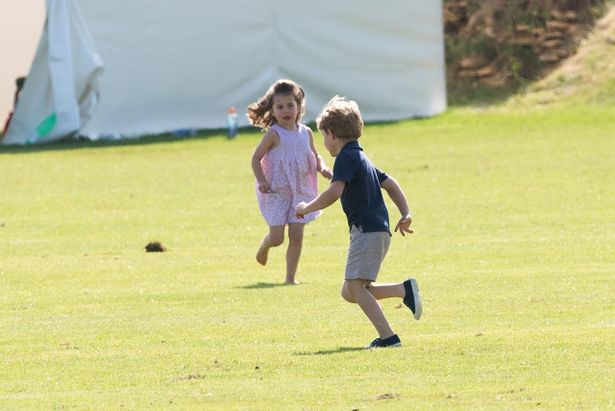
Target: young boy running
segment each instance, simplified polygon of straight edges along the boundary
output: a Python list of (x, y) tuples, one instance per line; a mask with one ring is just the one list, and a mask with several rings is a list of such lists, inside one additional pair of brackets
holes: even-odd
[(381, 191), (383, 188), (400, 211), (401, 217), (395, 227), (403, 237), (407, 233), (412, 233), (410, 212), (406, 198), (397, 181), (375, 167), (364, 153), (357, 140), (362, 134), (363, 123), (357, 102), (336, 96), (325, 106), (317, 119), (317, 126), (324, 139), (324, 146), (335, 159), (331, 183), (328, 188), (309, 203), (298, 203), (295, 214), (299, 217), (328, 207), (341, 197), (342, 207), (347, 217), (350, 230), (350, 242), (345, 273), (345, 279), (341, 292), (342, 296), (346, 301), (358, 304), (374, 326), (379, 335), (367, 348), (372, 348), (401, 346), (401, 341), (391, 328), (378, 301), (384, 298), (399, 297), (412, 312), (416, 321), (421, 317), (422, 308), (417, 281), (413, 277), (401, 283), (381, 284), (375, 282), (382, 262), (388, 250), (391, 235), (388, 214)]

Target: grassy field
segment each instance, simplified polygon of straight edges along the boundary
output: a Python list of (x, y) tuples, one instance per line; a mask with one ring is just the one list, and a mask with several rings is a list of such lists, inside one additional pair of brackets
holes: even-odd
[[(568, 107), (522, 113), (452, 111), (435, 119), (369, 125), (361, 142), (374, 162), (403, 184), (414, 212), (415, 234), (409, 238), (395, 237), (379, 279), (386, 282), (416, 276), (422, 286), (424, 317), (416, 323), (398, 300), (383, 300), (383, 308), (405, 345), (399, 349), (369, 351), (362, 349), (376, 334), (358, 308), (339, 298), (347, 243), (346, 221), (338, 203), (308, 227), (296, 287), (284, 286), (284, 248), (273, 249), (268, 267), (258, 267), (253, 256), (267, 227), (258, 213), (249, 161), (260, 134), (243, 132), (235, 142), (216, 134), (185, 140), (148, 139), (124, 144), (62, 144), (39, 148), (0, 148), (0, 354), (0, 409), (225, 409), (238, 410), (611, 409), (615, 407), (615, 183), (615, 120), (613, 107)], [(145, 253), (144, 244), (157, 239), (169, 249), (164, 253)]]

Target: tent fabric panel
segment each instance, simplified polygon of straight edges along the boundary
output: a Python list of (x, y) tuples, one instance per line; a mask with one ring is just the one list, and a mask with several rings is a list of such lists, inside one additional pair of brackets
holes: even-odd
[(68, 0), (47, 0), (47, 20), (33, 62), (9, 128), (2, 141), (4, 145), (15, 144), (20, 145), (52, 142), (78, 133), (85, 121), (92, 116), (96, 108), (98, 92), (96, 78), (102, 71), (102, 61), (96, 52), (92, 38), (81, 18), (75, 4)]
[[(182, 128), (224, 128), (227, 108), (233, 104), (242, 113), (247, 105), (261, 96), (274, 81), (280, 78), (291, 78), (303, 85), (307, 96), (306, 122), (314, 120), (323, 104), (337, 93), (359, 101), (365, 120), (391, 120), (437, 114), (445, 109), (444, 57), (441, 1), (401, 0), (338, 0), (334, 2), (287, 0), (282, 8), (275, 0), (213, 2), (204, 7), (201, 0), (176, 0), (172, 8), (154, 7), (147, 0), (134, 0), (116, 5), (114, 1), (80, 0), (80, 6), (107, 66), (101, 81), (101, 97), (99, 111), (82, 132), (93, 138), (108, 136), (117, 137), (159, 133)], [(246, 116), (239, 115), (239, 126), (248, 126)]]

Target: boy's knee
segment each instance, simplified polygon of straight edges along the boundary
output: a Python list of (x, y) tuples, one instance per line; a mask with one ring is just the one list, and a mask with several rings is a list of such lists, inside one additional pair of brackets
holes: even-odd
[(344, 284), (344, 285), (341, 290), (341, 295), (343, 299), (350, 303), (354, 303), (356, 302), (352, 296), (352, 295)]

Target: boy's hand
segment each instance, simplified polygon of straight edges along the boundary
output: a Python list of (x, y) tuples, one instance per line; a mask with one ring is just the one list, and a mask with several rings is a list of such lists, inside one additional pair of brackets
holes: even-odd
[(399, 231), (402, 236), (405, 236), (406, 233), (413, 233), (413, 231), (410, 227), (411, 223), (412, 220), (410, 216), (403, 216), (399, 221), (397, 224), (395, 228), (395, 232)]
[(303, 218), (305, 215), (306, 214), (305, 209), (307, 205), (308, 204), (304, 202), (300, 202), (296, 207), (296, 217), (301, 218)]
[(323, 177), (330, 180), (332, 177), (332, 170), (326, 167), (322, 169), (321, 168), (320, 172)]

